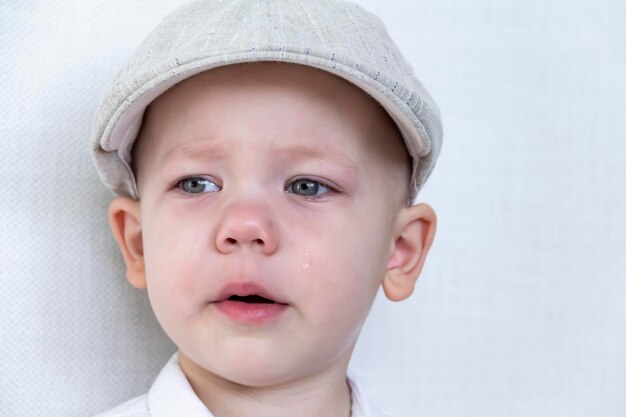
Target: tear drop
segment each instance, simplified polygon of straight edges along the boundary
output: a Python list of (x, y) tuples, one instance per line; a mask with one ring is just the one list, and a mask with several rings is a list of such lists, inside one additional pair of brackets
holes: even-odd
[(305, 270), (309, 269), (311, 265), (310, 260), (310, 254), (308, 250), (305, 250), (302, 264), (302, 268)]

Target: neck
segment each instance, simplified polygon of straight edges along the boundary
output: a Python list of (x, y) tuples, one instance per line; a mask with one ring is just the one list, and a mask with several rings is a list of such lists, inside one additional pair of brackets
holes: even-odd
[(199, 399), (203, 402), (215, 417), (291, 417), (295, 415), (303, 417), (351, 417), (351, 393), (346, 378), (347, 363), (339, 364), (312, 376), (274, 385), (257, 387), (239, 384), (211, 373), (200, 367), (180, 351), (179, 356), (180, 365), (182, 369)]

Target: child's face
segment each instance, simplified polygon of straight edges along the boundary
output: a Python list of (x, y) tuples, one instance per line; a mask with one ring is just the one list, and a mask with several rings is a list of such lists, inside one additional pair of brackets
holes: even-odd
[[(181, 350), (181, 362), (238, 383), (257, 386), (288, 381), (333, 367), (346, 367), (359, 332), (390, 263), (398, 230), (396, 221), (408, 194), (409, 164), (401, 139), (384, 110), (357, 88), (335, 76), (309, 67), (272, 63), (225, 66), (188, 79), (159, 97), (150, 107), (136, 148), (140, 204), (140, 227), (146, 285), (153, 310), (162, 327)], [(220, 303), (231, 284), (253, 283), (267, 290), (266, 296), (285, 305), (247, 304), (240, 310), (233, 301)]]

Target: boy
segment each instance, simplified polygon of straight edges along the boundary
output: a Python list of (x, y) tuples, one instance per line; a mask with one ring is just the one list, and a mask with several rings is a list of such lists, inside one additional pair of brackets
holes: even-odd
[(194, 1), (175, 11), (148, 37), (127, 68), (120, 73), (96, 115), (91, 152), (102, 180), (116, 195), (109, 208), (110, 225), (126, 262), (128, 280), (133, 286), (147, 289), (155, 317), (178, 348), (146, 394), (128, 401), (101, 416), (269, 416), (380, 417), (389, 416), (374, 407), (347, 368), (356, 340), (380, 286), (390, 300), (399, 301), (410, 296), (434, 237), (436, 216), (427, 204), (413, 204), (418, 190), (431, 171), (440, 147), (442, 132), (438, 109), (393, 44), (379, 19), (355, 5), (341, 1), (283, 1), (265, 2), (241, 1)]

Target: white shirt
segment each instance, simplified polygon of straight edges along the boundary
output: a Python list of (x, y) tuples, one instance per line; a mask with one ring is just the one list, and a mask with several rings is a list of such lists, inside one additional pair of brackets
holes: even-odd
[[(214, 417), (197, 396), (180, 367), (178, 359), (178, 352), (176, 352), (165, 365), (147, 393), (127, 401), (112, 409), (98, 415), (95, 417)], [(352, 373), (348, 370), (347, 380), (351, 390), (352, 402), (351, 417), (394, 417), (375, 408), (368, 400), (359, 384)]]

